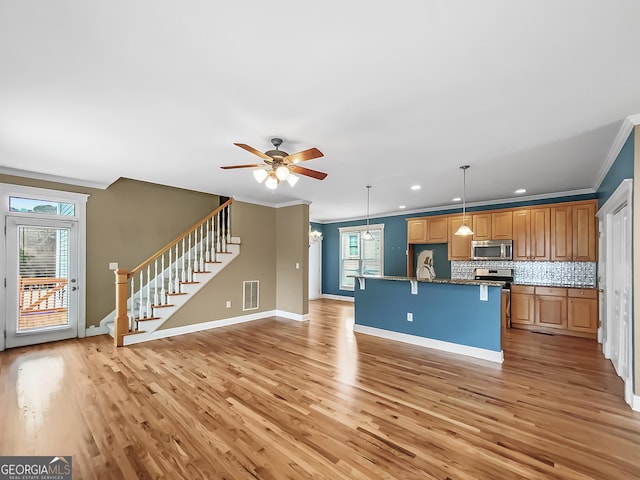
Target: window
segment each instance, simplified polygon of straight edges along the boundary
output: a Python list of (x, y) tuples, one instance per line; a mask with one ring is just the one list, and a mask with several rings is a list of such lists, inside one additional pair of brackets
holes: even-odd
[(9, 196), (9, 212), (32, 213), (46, 215), (71, 216), (75, 216), (75, 205), (71, 203), (37, 199)]
[(350, 227), (340, 228), (341, 253), (340, 264), (340, 289), (345, 290), (354, 290), (355, 280), (354, 276), (361, 275), (366, 275), (379, 276), (383, 275), (383, 262), (384, 224), (369, 225), (369, 230), (373, 237), (370, 241), (363, 238), (367, 228), (366, 226)]

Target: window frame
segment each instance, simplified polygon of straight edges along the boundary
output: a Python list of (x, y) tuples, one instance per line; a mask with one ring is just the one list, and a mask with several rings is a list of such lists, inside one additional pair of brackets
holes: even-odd
[[(364, 245), (363, 234), (368, 230), (373, 233), (375, 230), (380, 232), (379, 248), (380, 250), (379, 266), (380, 276), (384, 276), (384, 230), (385, 224), (382, 223), (378, 224), (372, 224), (368, 226), (364, 225), (347, 227), (339, 227), (339, 290), (354, 291), (354, 285), (346, 285), (344, 282), (345, 278), (344, 273), (344, 266), (345, 260), (358, 260), (358, 271), (361, 272), (364, 261), (371, 262), (370, 260), (363, 260), (362, 256), (364, 252)], [(345, 257), (344, 240), (344, 234), (358, 233), (358, 255)]]

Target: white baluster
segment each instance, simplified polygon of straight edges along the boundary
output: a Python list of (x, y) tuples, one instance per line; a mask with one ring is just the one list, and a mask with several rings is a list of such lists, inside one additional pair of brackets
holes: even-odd
[(221, 211), (222, 219), (222, 229), (221, 233), (222, 241), (222, 252), (227, 252), (226, 230), (226, 225), (225, 212), (226, 208)]
[(210, 239), (211, 238), (210, 233), (210, 223), (211, 219), (210, 218), (205, 222), (206, 228), (205, 226), (206, 234), (206, 239), (205, 243), (206, 257), (205, 261), (208, 262), (212, 261), (211, 260)]
[(173, 277), (172, 273), (173, 271), (172, 252), (173, 248), (169, 248), (169, 268), (168, 277), (169, 275), (168, 284), (168, 293), (175, 293), (173, 287)]
[(216, 252), (216, 248), (215, 244), (216, 240), (216, 231), (215, 227), (216, 217), (212, 217), (211, 220), (211, 246), (210, 244), (211, 252), (211, 259), (212, 263), (217, 261)]
[(158, 261), (156, 258), (154, 268), (155, 277), (154, 275), (154, 298), (153, 305), (157, 307), (160, 303), (159, 302), (159, 293), (158, 282), (159, 278), (158, 271)]
[(150, 265), (148, 265), (147, 272), (147, 304), (146, 309), (147, 317), (152, 317), (151, 298), (151, 270)]
[(200, 228), (200, 253), (199, 258), (200, 262), (199, 269), (201, 272), (205, 270), (204, 259), (204, 250), (205, 246), (203, 240), (203, 226), (201, 223)]
[(192, 256), (191, 253), (191, 231), (188, 236), (188, 247), (187, 254), (188, 276), (187, 275), (188, 282), (192, 282), (193, 280)]
[(231, 244), (231, 238), (230, 219), (230, 214), (231, 204), (226, 207), (227, 212), (226, 215), (227, 226), (226, 230), (227, 234), (227, 244)]
[(131, 281), (131, 289), (129, 315), (129, 331), (136, 331), (135, 312), (134, 302), (135, 296), (135, 283), (133, 275)]
[(183, 237), (182, 242), (182, 251), (181, 264), (182, 268), (181, 277), (182, 282), (186, 282), (187, 281), (187, 277), (186, 276), (187, 272), (185, 268), (185, 240)]
[(178, 253), (179, 249), (178, 245), (176, 242), (175, 251), (175, 274), (174, 287), (175, 293), (180, 293), (181, 291), (181, 287), (179, 273), (179, 257)]
[(161, 304), (164, 305), (168, 302), (166, 300), (165, 279), (165, 256), (163, 253), (161, 260)]
[(140, 282), (139, 280), (140, 285), (139, 296), (139, 311), (138, 318), (141, 319), (143, 318), (143, 310), (144, 306), (143, 299), (143, 273), (141, 270), (140, 275)]
[(198, 232), (197, 228), (196, 228), (193, 233), (194, 237), (194, 241), (193, 252), (194, 252), (193, 259), (193, 272), (198, 272), (199, 270), (198, 248)]
[(215, 216), (217, 216), (217, 220), (216, 239), (216, 253), (221, 251), (220, 248), (221, 247), (220, 240), (220, 213), (219, 213)]

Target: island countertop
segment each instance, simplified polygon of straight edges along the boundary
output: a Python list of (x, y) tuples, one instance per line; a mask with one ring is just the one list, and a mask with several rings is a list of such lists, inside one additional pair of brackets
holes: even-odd
[(354, 278), (375, 279), (397, 281), (415, 281), (423, 283), (448, 284), (459, 285), (469, 285), (476, 286), (480, 285), (495, 286), (501, 287), (506, 283), (502, 281), (493, 281), (469, 279), (454, 279), (436, 278), (431, 280), (421, 279), (414, 277), (392, 276), (375, 276), (359, 275)]

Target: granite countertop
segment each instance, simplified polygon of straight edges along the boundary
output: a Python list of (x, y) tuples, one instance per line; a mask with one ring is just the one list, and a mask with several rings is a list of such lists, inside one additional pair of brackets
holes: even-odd
[(568, 288), (589, 289), (596, 290), (599, 288), (592, 285), (588, 286), (571, 284), (538, 284), (519, 282), (513, 282), (511, 286), (517, 286), (517, 285), (521, 286), (542, 287), (547, 287)]
[(458, 279), (453, 279), (437, 278), (430, 280), (418, 279), (414, 277), (390, 276), (372, 276), (360, 275), (355, 278), (378, 279), (396, 281), (417, 281), (423, 283), (451, 284), (460, 285), (470, 285), (475, 286), (482, 285), (502, 287), (506, 283), (501, 281), (494, 281)]

